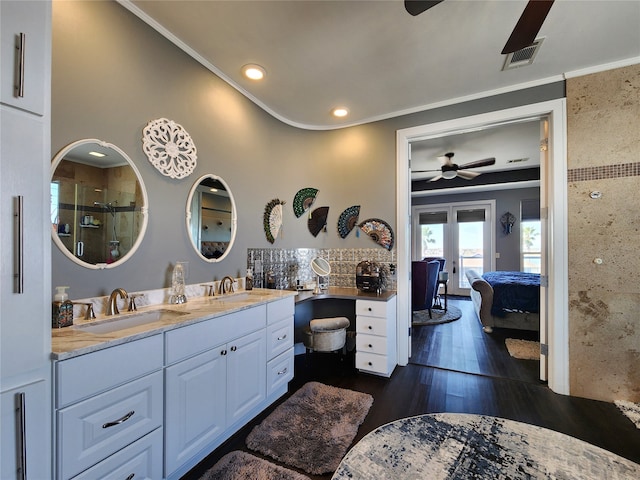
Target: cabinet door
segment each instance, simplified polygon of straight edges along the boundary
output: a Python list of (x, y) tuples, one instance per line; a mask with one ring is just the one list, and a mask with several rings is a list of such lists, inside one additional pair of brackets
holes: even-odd
[[(0, 160), (0, 242), (2, 251), (1, 268), (0, 315), (2, 334), (0, 338), (0, 374), (4, 383), (5, 379), (45, 367), (49, 362), (51, 339), (51, 304), (45, 299), (50, 297), (50, 237), (48, 215), (49, 194), (48, 189), (48, 166), (45, 153), (44, 126), (41, 119), (32, 115), (0, 106)], [(22, 265), (23, 293), (18, 293), (14, 275), (19, 271), (18, 264)], [(22, 227), (17, 222), (18, 198), (22, 198)]]
[[(1, 415), (0, 422), (1, 427), (0, 446), (0, 479), (7, 480), (25, 478), (42, 479), (51, 477), (49, 454), (50, 446), (48, 440), (42, 433), (42, 426), (50, 423), (50, 418), (47, 413), (50, 409), (49, 397), (45, 381), (40, 381), (14, 389), (1, 393), (0, 398)], [(26, 454), (26, 472), (22, 473), (22, 442), (25, 442)], [(24, 407), (23, 411), (24, 425), (23, 430), (19, 407), (20, 401), (20, 393), (24, 395)]]
[(266, 398), (266, 333), (264, 329), (233, 341), (229, 343), (227, 390), (227, 397), (228, 425), (230, 426), (245, 415)]
[[(43, 115), (45, 108), (45, 93), (47, 89), (48, 75), (44, 74), (49, 70), (46, 63), (50, 55), (49, 49), (51, 32), (50, 27), (51, 4), (47, 1), (17, 1), (1, 0), (0, 5), (0, 31), (1, 41), (0, 94), (2, 103), (30, 112)], [(22, 90), (19, 94), (16, 87), (22, 81)]]
[(226, 346), (222, 346), (166, 368), (165, 375), (165, 477), (169, 475), (208, 444), (212, 442), (225, 430), (227, 366)]

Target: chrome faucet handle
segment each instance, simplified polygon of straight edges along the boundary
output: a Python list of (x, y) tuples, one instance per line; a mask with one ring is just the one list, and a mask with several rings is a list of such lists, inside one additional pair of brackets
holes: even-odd
[(85, 311), (84, 318), (85, 320), (89, 320), (97, 318), (96, 317), (93, 306), (93, 303), (76, 302), (72, 302), (76, 305), (83, 305), (87, 307)]
[(129, 312), (133, 311), (137, 311), (137, 307), (136, 302), (135, 303), (136, 298), (142, 297), (145, 295), (143, 294), (130, 294), (129, 297), (129, 301), (128, 310)]

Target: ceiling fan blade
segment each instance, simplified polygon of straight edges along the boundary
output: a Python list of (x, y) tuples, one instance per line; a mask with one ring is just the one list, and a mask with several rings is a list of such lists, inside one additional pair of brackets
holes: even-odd
[(440, 174), (441, 175), (438, 175), (429, 180), (430, 182), (434, 182), (441, 179), (442, 178), (444, 177)]
[(435, 0), (431, 1), (427, 0), (404, 0), (405, 8), (410, 15), (416, 16), (420, 14), (438, 4), (444, 0)]
[(529, 0), (522, 14), (504, 47), (501, 53), (506, 54), (515, 52), (533, 44), (538, 33), (549, 11), (553, 4), (554, 0)]
[(476, 168), (484, 167), (485, 166), (494, 165), (496, 161), (494, 157), (490, 157), (492, 158), (488, 158), (471, 162), (459, 166), (459, 169)]
[(431, 170), (411, 170), (411, 173), (426, 173), (437, 172), (441, 172), (441, 169), (433, 169)]
[(458, 177), (468, 180), (474, 179), (475, 178), (480, 175), (480, 173), (467, 170), (458, 170), (457, 173)]

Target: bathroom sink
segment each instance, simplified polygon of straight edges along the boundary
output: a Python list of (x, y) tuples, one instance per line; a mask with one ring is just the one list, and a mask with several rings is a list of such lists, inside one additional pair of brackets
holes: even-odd
[(182, 312), (178, 311), (161, 309), (142, 313), (126, 314), (122, 316), (116, 316), (88, 324), (76, 324), (73, 328), (89, 333), (98, 334), (103, 334), (116, 332), (125, 329), (165, 320), (173, 320), (177, 317), (187, 314), (189, 312)]

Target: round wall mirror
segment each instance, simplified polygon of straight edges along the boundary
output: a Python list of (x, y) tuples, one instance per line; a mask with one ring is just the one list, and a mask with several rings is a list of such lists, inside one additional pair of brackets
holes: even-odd
[(223, 179), (215, 175), (207, 174), (196, 180), (189, 194), (186, 211), (186, 224), (193, 247), (203, 260), (210, 262), (217, 262), (223, 259), (231, 250), (236, 234), (237, 222), (235, 201), (229, 187)]
[(148, 217), (148, 198), (141, 175), (129, 157), (117, 146), (95, 139), (83, 139), (68, 145), (55, 156), (52, 162), (50, 187), (52, 236), (53, 241), (68, 258), (84, 267), (94, 269), (112, 268), (123, 263), (133, 255), (139, 246), (146, 230)]

